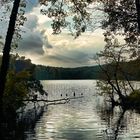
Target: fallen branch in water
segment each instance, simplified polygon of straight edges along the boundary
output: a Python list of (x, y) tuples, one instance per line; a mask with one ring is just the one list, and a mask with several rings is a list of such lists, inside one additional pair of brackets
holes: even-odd
[[(77, 97), (65, 98), (55, 100), (51, 100), (39, 99), (34, 100), (36, 99), (31, 99), (21, 100), (28, 103), (27, 104), (30, 102), (33, 102), (34, 104), (34, 108), (37, 108), (35, 107), (36, 105), (35, 104), (39, 102), (45, 102), (44, 106), (53, 105), (64, 104), (68, 103), (71, 99), (75, 99), (82, 98), (85, 96), (81, 96)], [(21, 113), (25, 112), (25, 110), (26, 106), (25, 106), (21, 109), (23, 110), (17, 111), (17, 113)], [(39, 103), (38, 105), (40, 106)]]
[(29, 101), (34, 102), (44, 102), (51, 103), (61, 101), (71, 101), (69, 100), (74, 99), (83, 98), (83, 96), (79, 96), (79, 97), (65, 98), (54, 100), (40, 99), (26, 99), (21, 101), (26, 101), (31, 102)]

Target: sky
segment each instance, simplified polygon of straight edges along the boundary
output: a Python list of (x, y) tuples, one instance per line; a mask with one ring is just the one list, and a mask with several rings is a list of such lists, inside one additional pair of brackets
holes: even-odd
[[(51, 20), (47, 16), (41, 15), (40, 11), (41, 7), (38, 3), (38, 0), (27, 0), (26, 14), (27, 20), (22, 28), (22, 30), (26, 31), (22, 34), (22, 38), (19, 43), (19, 47), (15, 50), (12, 52), (17, 53), (31, 59), (33, 63), (38, 64), (49, 66), (60, 67), (76, 67), (89, 66), (96, 65), (94, 58), (97, 52), (98, 52), (103, 49), (104, 45), (105, 45), (104, 41), (103, 32), (100, 28), (95, 30), (92, 32), (86, 32), (76, 39), (70, 34), (69, 30), (65, 29), (61, 34), (57, 35), (53, 35), (52, 33), (51, 24)], [(8, 27), (8, 22), (6, 22), (7, 19), (0, 21), (0, 30), (3, 37), (6, 35), (7, 25)], [(97, 15), (98, 13), (94, 14)]]

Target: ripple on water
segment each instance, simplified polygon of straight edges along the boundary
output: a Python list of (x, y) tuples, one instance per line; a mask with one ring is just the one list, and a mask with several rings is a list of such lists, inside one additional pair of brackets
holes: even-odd
[(114, 140), (116, 137), (120, 140), (140, 140), (140, 115), (134, 112), (128, 111), (123, 114), (118, 108), (115, 108), (113, 112), (109, 109), (105, 105), (102, 98), (96, 95), (95, 85), (96, 81), (88, 80), (90, 81), (44, 81), (43, 84), (46, 90), (49, 94), (49, 99), (57, 99), (61, 98), (61, 93), (64, 98), (67, 93), (68, 97), (73, 97), (73, 92), (75, 92), (76, 96), (80, 96), (83, 92), (83, 98), (74, 99), (69, 102), (71, 103), (60, 105), (48, 106), (48, 110), (43, 115), (41, 119), (37, 121), (34, 131), (27, 132), (26, 134), (29, 138), (26, 139), (35, 140)]

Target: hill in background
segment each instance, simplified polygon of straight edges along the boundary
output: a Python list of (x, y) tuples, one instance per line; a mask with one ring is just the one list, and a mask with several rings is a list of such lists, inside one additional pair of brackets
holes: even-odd
[[(95, 66), (72, 68), (53, 67), (48, 66), (38, 65), (32, 64), (30, 59), (25, 59), (25, 57), (18, 57), (18, 59), (15, 59), (15, 56), (12, 56), (11, 59), (10, 65), (10, 69), (15, 69), (17, 73), (18, 72), (24, 70), (28, 70), (33, 72), (34, 78), (38, 79), (39, 80), (60, 80), (79, 79), (104, 79), (104, 73), (100, 67), (99, 65)], [(127, 76), (129, 80), (140, 80), (140, 60), (134, 60), (136, 61), (125, 62), (121, 63), (121, 67), (123, 68), (124, 72)], [(113, 80), (114, 66), (110, 66), (109, 70), (108, 71), (110, 75), (111, 76)], [(108, 65), (102, 65), (103, 69), (104, 68), (108, 67)], [(124, 78), (119, 78), (122, 79)]]

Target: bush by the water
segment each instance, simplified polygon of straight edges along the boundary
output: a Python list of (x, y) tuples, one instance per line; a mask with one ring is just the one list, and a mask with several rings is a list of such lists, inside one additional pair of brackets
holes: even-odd
[(140, 90), (134, 90), (134, 91), (130, 93), (130, 94), (127, 98), (127, 99), (132, 106), (139, 107), (140, 105)]

